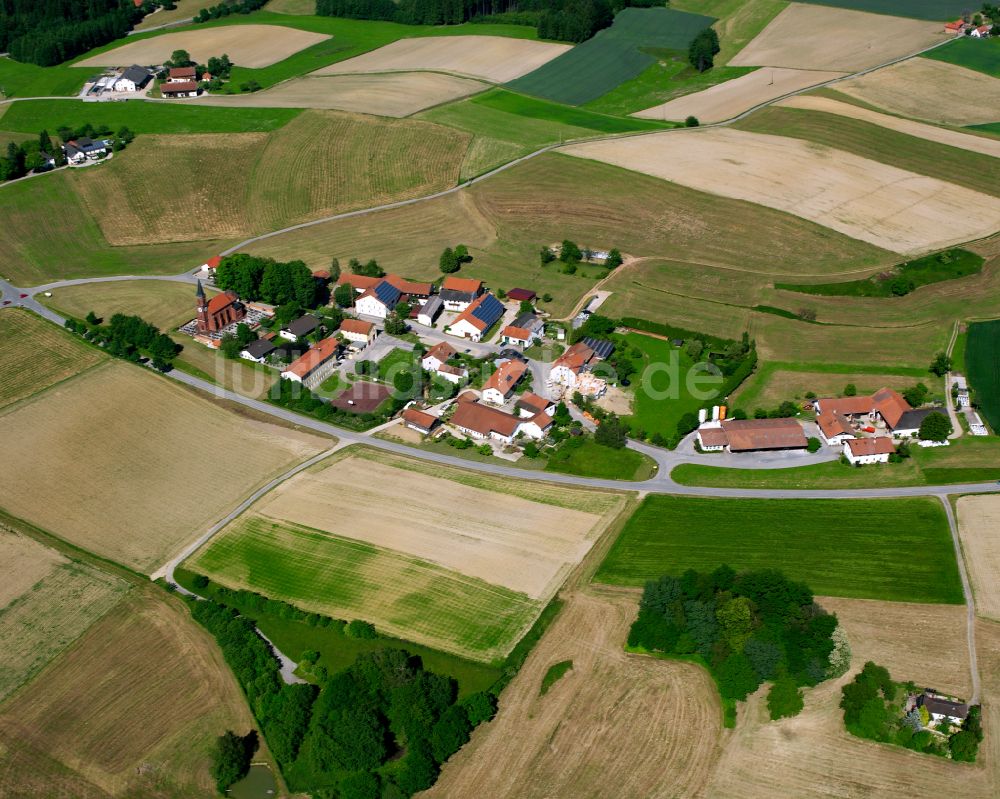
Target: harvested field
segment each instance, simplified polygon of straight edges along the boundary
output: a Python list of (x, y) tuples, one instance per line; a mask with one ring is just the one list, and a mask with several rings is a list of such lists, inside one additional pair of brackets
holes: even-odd
[(572, 145), (562, 150), (571, 155), (603, 161), (723, 196), (755, 202), (800, 216), (871, 244), (903, 254), (920, 253), (991, 235), (1000, 225), (1000, 199), (837, 150), (785, 137), (721, 129), (658, 134), (623, 140)]
[(967, 0), (802, 0), (806, 2), (841, 8), (847, 8), (875, 13), (936, 21), (950, 20), (959, 16), (966, 11)]
[(48, 391), (44, 396), (0, 415), (0, 431), (7, 455), (0, 463), (0, 477), (5, 487), (3, 505), (7, 511), (87, 549), (148, 573), (224, 514), (253, 489), (323, 448), (325, 442), (317, 437), (250, 420), (222, 410), (172, 382), (121, 362), (110, 362)]
[[(78, 189), (112, 245), (144, 244), (215, 238), (237, 238), (348, 210), (426, 194), (454, 185), (470, 138), (467, 134), (419, 121), (398, 121), (326, 111), (307, 111), (273, 134), (249, 133), (225, 135), (143, 136), (105, 167), (79, 177)], [(116, 201), (121, 195), (133, 198), (127, 207)]]
[(401, 39), (378, 49), (320, 69), (313, 75), (329, 75), (349, 73), (367, 73), (428, 70), (459, 74), (498, 83), (504, 83), (530, 72), (569, 50), (573, 46), (494, 36), (450, 36)]
[(973, 588), (977, 614), (1000, 621), (1000, 495), (987, 496), (965, 496), (958, 499), (957, 505), (959, 529), (963, 551)]
[(189, 52), (191, 59), (203, 64), (211, 57), (226, 53), (239, 67), (258, 68), (269, 66), (319, 42), (327, 40), (329, 36), (289, 27), (274, 25), (244, 25), (240, 24), (167, 33), (125, 44), (73, 64), (78, 67), (115, 66), (131, 64), (160, 64), (169, 59), (174, 50), (183, 49)]
[(281, 83), (266, 91), (234, 96), (208, 96), (196, 100), (198, 104), (247, 107), (285, 107), (341, 110), (390, 117), (405, 117), (431, 107), (462, 98), (489, 89), (489, 84), (466, 78), (437, 73), (402, 72), (387, 74), (352, 74), (304, 77)]
[(5, 309), (0, 315), (0, 409), (45, 389), (106, 360), (105, 356), (97, 349), (69, 336), (54, 325), (25, 310)]
[[(299, 475), (281, 485), (254, 506), (254, 513), (271, 519), (291, 522), (411, 555), (539, 599), (551, 598), (572, 567), (582, 559), (621, 505), (612, 505), (605, 514), (595, 514), (512, 497), (462, 485), (451, 480), (403, 472), (391, 466), (360, 458), (349, 458)], [(342, 502), (343, 495), (352, 497), (349, 506)], [(407, 508), (405, 515), (398, 514), (399, 507)], [(447, 515), (441, 515), (441, 507), (449, 508)]]
[(778, 69), (760, 69), (743, 76), (638, 112), (632, 115), (641, 118), (683, 121), (691, 114), (702, 123), (712, 123), (729, 119), (758, 105), (791, 92), (828, 81), (841, 76), (846, 73), (776, 68)]
[[(229, 728), (243, 735), (254, 726), (245, 699), (212, 639), (192, 621), (181, 604), (142, 594), (125, 601), (91, 628), (81, 640), (0, 711), (0, 744), (6, 755), (0, 768), (0, 794), (7, 796), (90, 796), (75, 786), (95, 786), (101, 796), (179, 797), (212, 795), (215, 787), (209, 775), (210, 750), (215, 738)], [(54, 787), (70, 781), (74, 787), (64, 793)]]
[[(474, 731), (471, 742), (447, 762), (436, 785), (424, 795), (429, 798), (473, 796), (488, 784), (490, 799), (551, 799), (555, 797), (644, 797), (661, 799), (701, 796), (722, 744), (721, 711), (717, 692), (706, 670), (692, 664), (627, 655), (621, 649), (636, 611), (637, 596), (590, 592), (571, 593), (562, 611), (501, 698), (498, 718)], [(551, 664), (571, 658), (574, 667), (541, 698), (538, 687)]]
[(146, 15), (134, 28), (137, 32), (183, 20), (191, 20), (204, 6), (204, 0), (175, 0), (175, 8), (170, 10), (159, 9), (154, 13)]
[(958, 66), (926, 58), (915, 58), (837, 84), (836, 90), (856, 99), (889, 112), (928, 121), (962, 126), (996, 122), (1000, 105), (1000, 79)]
[(981, 136), (973, 135), (880, 113), (857, 105), (841, 102), (828, 97), (813, 95), (801, 95), (780, 101), (777, 106), (831, 113), (867, 122), (911, 136), (969, 151), (1000, 158), (1000, 141)]
[(945, 39), (945, 34), (940, 24), (842, 9), (792, 3), (740, 52), (729, 61), (729, 66), (764, 66), (847, 72), (855, 72), (919, 51)]
[(0, 702), (29, 680), (119, 601), (129, 587), (124, 581), (86, 565), (69, 561), (53, 551), (7, 528), (0, 530), (0, 584), (4, 593), (0, 598)]
[(785, 400), (796, 400), (804, 402), (804, 395), (810, 391), (820, 397), (840, 396), (847, 384), (854, 384), (859, 395), (871, 394), (884, 386), (901, 391), (921, 379), (916, 377), (884, 373), (811, 371), (792, 369), (769, 369), (765, 366), (747, 380), (730, 399), (730, 406), (743, 408), (752, 414), (757, 407), (775, 408)]
[[(168, 331), (194, 318), (194, 289), (191, 284), (156, 280), (132, 280), (129, 281), (82, 284), (54, 289), (51, 298), (38, 297), (41, 302), (65, 315), (83, 319), (91, 309), (101, 318), (107, 319), (115, 313), (127, 313), (137, 315), (164, 331)], [(187, 339), (187, 347), (198, 346)], [(209, 296), (215, 293), (209, 288)]]

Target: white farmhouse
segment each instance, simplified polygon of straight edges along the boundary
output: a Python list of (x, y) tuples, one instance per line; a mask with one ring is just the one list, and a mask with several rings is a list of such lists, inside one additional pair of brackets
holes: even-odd
[(865, 464), (885, 463), (889, 461), (889, 456), (896, 451), (891, 438), (881, 436), (869, 438), (853, 438), (844, 442), (844, 455), (852, 465)]
[(127, 68), (114, 80), (113, 89), (120, 92), (135, 92), (139, 91), (147, 85), (151, 79), (151, 74), (149, 70), (137, 65), (132, 65)]

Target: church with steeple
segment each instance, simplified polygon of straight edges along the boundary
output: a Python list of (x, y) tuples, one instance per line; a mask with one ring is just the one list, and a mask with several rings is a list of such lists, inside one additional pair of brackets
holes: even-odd
[(242, 320), (246, 316), (246, 311), (235, 292), (231, 291), (222, 292), (208, 299), (200, 280), (198, 279), (196, 293), (196, 320), (198, 332), (204, 334), (217, 332), (234, 323)]

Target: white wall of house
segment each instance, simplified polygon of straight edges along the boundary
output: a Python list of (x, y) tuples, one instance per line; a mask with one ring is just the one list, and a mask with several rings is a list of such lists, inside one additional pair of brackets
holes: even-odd
[(844, 442), (848, 441), (854, 437), (852, 434), (844, 433), (833, 436), (829, 438), (824, 434), (821, 428), (819, 428), (820, 437), (826, 446), (843, 446)]
[(550, 371), (550, 381), (570, 388), (575, 387), (577, 380), (577, 374), (568, 367), (563, 365), (557, 365)]
[(459, 337), (466, 338), (474, 342), (478, 342), (482, 334), (480, 330), (465, 319), (463, 319), (450, 326), (448, 333)]
[(446, 311), (459, 312), (466, 310), (471, 303), (470, 301), (464, 301), (444, 300), (444, 307)]
[(468, 376), (467, 370), (462, 370), (461, 374), (455, 374), (448, 372), (435, 369), (434, 371), (437, 375), (439, 377), (454, 384), (459, 384), (462, 380)]
[(383, 319), (387, 317), (390, 309), (375, 296), (364, 296), (357, 300), (355, 304), (355, 309), (358, 314)]
[(132, 92), (138, 91), (137, 90), (136, 84), (130, 79), (122, 77), (115, 81), (113, 87), (115, 91)]
[(240, 358), (263, 364), (267, 358), (257, 358), (250, 354), (247, 350), (243, 350), (240, 354)]
[(502, 405), (506, 399), (506, 397), (500, 390), (491, 387), (485, 390), (482, 395), (482, 399), (486, 402), (496, 405)]
[(545, 432), (538, 424), (533, 421), (529, 421), (521, 424), (517, 430), (532, 439), (537, 440), (544, 438)]
[(349, 332), (341, 330), (344, 339), (352, 343), (367, 346), (374, 338), (374, 330), (368, 334)]
[(421, 362), (422, 369), (429, 371), (437, 372), (443, 362), (435, 356), (425, 356)]
[(889, 459), (889, 453), (883, 454), (854, 456), (849, 446), (845, 443), (844, 446), (844, 454), (848, 460), (853, 465), (860, 464), (864, 465), (880, 463), (887, 463)]

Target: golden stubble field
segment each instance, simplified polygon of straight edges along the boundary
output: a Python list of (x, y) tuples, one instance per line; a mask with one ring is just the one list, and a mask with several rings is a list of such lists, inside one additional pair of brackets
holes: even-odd
[(792, 3), (772, 20), (768, 26), (728, 63), (732, 66), (768, 66), (801, 69), (852, 72), (872, 67), (921, 50), (946, 39), (941, 23), (922, 21), (817, 5)]
[(974, 593), (977, 613), (982, 616), (1000, 621), (1000, 495), (961, 497), (957, 502), (959, 530), (962, 546)]
[(841, 72), (779, 68), (763, 68), (740, 77), (635, 113), (631, 116), (650, 119), (683, 121), (691, 114), (703, 124), (724, 121), (767, 101), (804, 88), (827, 82), (845, 74)]
[(994, 234), (1000, 221), (1000, 199), (832, 148), (786, 137), (719, 129), (707, 129), (580, 144), (562, 148), (569, 155), (599, 160), (719, 195), (754, 202), (813, 221), (860, 240), (901, 254), (922, 253)]
[(50, 549), (5, 526), (0, 526), (0, 659), (0, 702), (14, 692), (117, 603), (129, 588), (124, 581), (81, 563), (74, 563)]
[(226, 411), (163, 378), (119, 362), (110, 362), (0, 416), (0, 433), (5, 443), (5, 456), (0, 463), (0, 478), (4, 485), (3, 507), (9, 512), (93, 552), (148, 573), (228, 511), (252, 490), (323, 448), (324, 439), (248, 419)]
[(936, 122), (961, 126), (996, 122), (1000, 105), (1000, 79), (955, 65), (931, 59), (915, 58), (836, 84), (836, 90), (854, 98), (892, 113)]
[(169, 59), (174, 50), (183, 49), (189, 52), (191, 59), (203, 64), (211, 57), (228, 54), (235, 65), (253, 68), (265, 67), (283, 60), (301, 50), (331, 38), (327, 35), (276, 25), (231, 25), (218, 27), (161, 34), (150, 38), (128, 43), (75, 63), (79, 67), (143, 65), (160, 64)]
[(367, 458), (350, 457), (308, 470), (287, 481), (257, 503), (252, 512), (267, 518), (300, 525), (404, 553), (541, 600), (548, 600), (562, 584), (570, 570), (584, 558), (596, 539), (624, 506), (624, 496), (593, 495), (592, 513), (572, 507), (591, 498), (584, 492), (551, 487), (552, 504), (470, 486), (449, 479), (408, 471)]
[[(854, 650), (850, 673), (805, 692), (805, 709), (799, 716), (772, 723), (767, 716), (765, 690), (739, 705), (736, 729), (723, 730), (717, 691), (705, 672), (693, 664), (626, 655), (621, 648), (636, 611), (639, 592), (589, 588), (566, 595), (567, 604), (502, 697), (497, 719), (475, 731), (471, 743), (445, 765), (437, 785), (425, 797), (471, 796), (483, 784), (491, 785), (491, 796), (560, 799), (615, 796), (672, 797), (778, 797), (855, 799), (859, 797), (903, 796), (933, 799), (946, 792), (976, 799), (994, 796), (998, 785), (997, 734), (991, 725), (1000, 721), (996, 697), (1000, 691), (1000, 624), (979, 622), (978, 633), (987, 735), (977, 765), (965, 765), (851, 737), (843, 727), (839, 690), (869, 658), (887, 666), (896, 679), (911, 679), (968, 696), (969, 683), (963, 607), (816, 598), (825, 608), (838, 614)], [(570, 658), (574, 667), (540, 698), (540, 681), (550, 666)]]
[(332, 109), (390, 117), (406, 117), (431, 107), (484, 91), (490, 85), (473, 79), (432, 72), (399, 72), (401, 73), (369, 74), (313, 75), (283, 82), (270, 89), (256, 93), (231, 96), (208, 95), (196, 100), (195, 104), (246, 107), (276, 107)]
[(503, 37), (470, 35), (466, 36), (431, 37), (401, 39), (370, 52), (322, 68), (311, 74), (321, 75), (410, 71), (425, 70), (459, 74), (498, 83), (505, 83), (530, 72), (571, 49), (572, 45), (558, 44)]
[[(0, 795), (14, 797), (44, 796), (48, 797), (133, 796), (152, 797), (211, 796), (214, 788), (209, 772), (211, 743), (228, 728), (244, 735), (254, 724), (242, 693), (211, 637), (194, 623), (185, 609), (176, 601), (153, 596), (142, 588), (96, 623), (81, 639), (0, 710)], [(255, 759), (267, 759), (266, 748)]]

